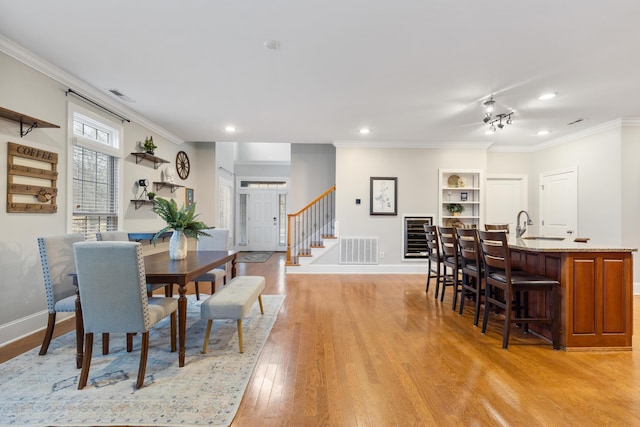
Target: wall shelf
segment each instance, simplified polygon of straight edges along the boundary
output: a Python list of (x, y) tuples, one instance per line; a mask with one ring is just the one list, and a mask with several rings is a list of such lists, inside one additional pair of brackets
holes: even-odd
[(164, 182), (153, 182), (157, 191), (163, 188), (170, 188), (172, 193), (174, 193), (175, 192), (177, 188), (185, 188), (183, 187), (185, 186), (172, 183)]
[(135, 207), (136, 210), (145, 205), (153, 205), (153, 200), (137, 199), (131, 199), (131, 202), (134, 203)]
[[(20, 123), (20, 136), (23, 137), (33, 130), (35, 128), (60, 128), (60, 126), (26, 115), (10, 110), (0, 107), (0, 117), (16, 122)], [(29, 127), (25, 131), (24, 128), (25, 125)]]
[(132, 152), (131, 154), (136, 157), (136, 164), (140, 164), (143, 160), (147, 160), (153, 162), (154, 164), (154, 169), (157, 169), (161, 164), (166, 163), (170, 163), (169, 161), (144, 152)]

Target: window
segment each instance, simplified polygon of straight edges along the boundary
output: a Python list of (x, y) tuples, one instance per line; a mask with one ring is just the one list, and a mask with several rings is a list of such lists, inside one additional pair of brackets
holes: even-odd
[(71, 231), (75, 233), (83, 233), (89, 239), (93, 238), (96, 232), (111, 231), (119, 230), (119, 211), (120, 163), (122, 154), (120, 148), (120, 131), (106, 123), (73, 110), (73, 116), (72, 179), (72, 210)]

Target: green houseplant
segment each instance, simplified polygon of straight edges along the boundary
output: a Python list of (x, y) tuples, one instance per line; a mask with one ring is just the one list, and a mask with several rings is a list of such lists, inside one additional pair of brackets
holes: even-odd
[(451, 215), (456, 216), (463, 212), (464, 210), (464, 206), (460, 204), (456, 203), (454, 204), (448, 204), (446, 208), (450, 213)]
[(147, 195), (149, 200), (154, 200), (156, 194), (153, 192), (148, 192)]
[(155, 234), (152, 240), (155, 245), (159, 237), (164, 233), (173, 229), (169, 244), (170, 259), (184, 259), (187, 254), (187, 237), (192, 237), (197, 239), (200, 236), (209, 236), (209, 234), (201, 230), (211, 228), (203, 222), (198, 220), (198, 214), (195, 213), (196, 203), (187, 206), (178, 207), (174, 199), (166, 199), (158, 197), (153, 200), (154, 204), (153, 211), (165, 221), (167, 225)]
[(144, 151), (149, 154), (153, 155), (155, 150), (158, 147), (154, 144), (152, 136), (148, 137), (147, 136), (142, 146)]

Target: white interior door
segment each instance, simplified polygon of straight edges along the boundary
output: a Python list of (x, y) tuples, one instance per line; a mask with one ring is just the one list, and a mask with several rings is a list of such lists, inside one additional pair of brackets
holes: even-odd
[(565, 237), (577, 236), (577, 169), (574, 168), (565, 170), (541, 173), (540, 178), (541, 186), (540, 190), (541, 224), (541, 235), (546, 236), (567, 236)]
[[(515, 232), (517, 215), (520, 210), (527, 210), (528, 201), (527, 194), (528, 179), (526, 175), (496, 175), (487, 178), (485, 206), (486, 210), (485, 223), (490, 224), (509, 224), (509, 229), (511, 233)], [(480, 225), (484, 228), (484, 223)]]
[(249, 192), (249, 200), (248, 219), (247, 223), (249, 230), (249, 238), (247, 250), (252, 251), (276, 251), (277, 247), (278, 202), (278, 198), (277, 191), (269, 190), (254, 190)]

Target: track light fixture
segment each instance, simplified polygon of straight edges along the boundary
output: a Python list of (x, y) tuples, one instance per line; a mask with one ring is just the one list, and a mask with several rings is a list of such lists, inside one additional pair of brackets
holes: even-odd
[(489, 124), (489, 131), (486, 133), (492, 133), (496, 131), (496, 127), (500, 129), (504, 128), (505, 124), (509, 125), (513, 123), (512, 116), (513, 112), (507, 113), (501, 113), (494, 116), (495, 102), (493, 94), (489, 99), (483, 103), (485, 109), (485, 113), (483, 118), (483, 122)]

